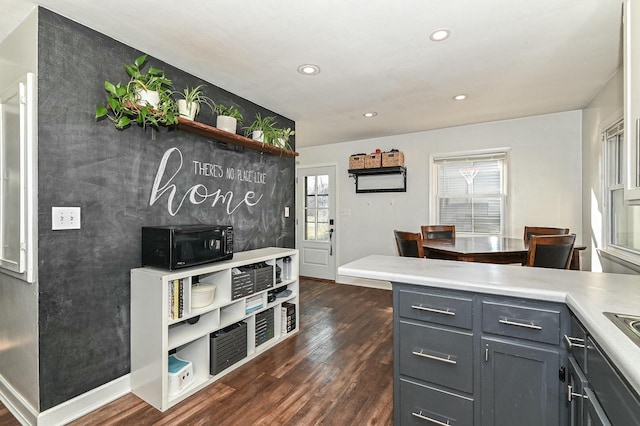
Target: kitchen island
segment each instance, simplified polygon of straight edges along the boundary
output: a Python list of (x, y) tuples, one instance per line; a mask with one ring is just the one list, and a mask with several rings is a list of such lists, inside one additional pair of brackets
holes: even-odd
[[(640, 348), (602, 313), (609, 312), (640, 315), (640, 276), (609, 274), (503, 265), (497, 265), (373, 255), (342, 265), (337, 272), (341, 275), (392, 282), (394, 289), (394, 310), (400, 310), (402, 292), (415, 300), (411, 308), (424, 309), (420, 303), (421, 292), (427, 292), (429, 297), (451, 299), (462, 314), (464, 305), (475, 312), (475, 325), (466, 327), (438, 320), (437, 324), (412, 319), (410, 314), (394, 312), (394, 374), (399, 376), (400, 322), (405, 328), (411, 326), (431, 333), (445, 331), (458, 335), (469, 335), (474, 345), (469, 351), (475, 359), (470, 369), (472, 375), (471, 379), (479, 382), (482, 378), (479, 370), (486, 367), (478, 359), (497, 347), (498, 343), (513, 343), (509, 336), (491, 335), (487, 325), (479, 324), (487, 319), (481, 316), (492, 310), (497, 312), (504, 306), (522, 311), (533, 309), (520, 306), (529, 302), (537, 309), (546, 314), (553, 314), (562, 319), (555, 333), (570, 334), (567, 316), (562, 310), (568, 308), (585, 328), (637, 395), (640, 391)], [(463, 382), (459, 388), (447, 382), (438, 382), (438, 377), (431, 377), (409, 384), (420, 385), (430, 391), (434, 389), (466, 399), (476, 404), (473, 415), (477, 424), (480, 410), (486, 411), (486, 406), (479, 407), (480, 383), (471, 391), (465, 391)], [(525, 336), (522, 347), (549, 352), (548, 342), (533, 342)], [(559, 358), (566, 361), (566, 347), (564, 341), (556, 343)], [(419, 419), (429, 416), (427, 411), (412, 414)], [(422, 349), (414, 355), (433, 357), (434, 352), (422, 354)], [(460, 356), (457, 362), (459, 367), (464, 366), (464, 356)], [(394, 399), (398, 399), (398, 380), (396, 380)], [(413, 377), (405, 378), (399, 382), (412, 381)], [(444, 423), (447, 419), (431, 416)], [(561, 397), (566, 401), (566, 391)], [(562, 414), (559, 421), (565, 423)], [(470, 301), (466, 306), (465, 297)]]

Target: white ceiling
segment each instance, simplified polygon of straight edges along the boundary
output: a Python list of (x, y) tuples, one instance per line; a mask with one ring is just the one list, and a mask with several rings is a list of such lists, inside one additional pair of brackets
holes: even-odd
[[(296, 145), (302, 147), (398, 134), (583, 108), (611, 77), (621, 61), (621, 0), (259, 0), (226, 1), (214, 0), (106, 0), (40, 0), (48, 8), (296, 121)], [(0, 0), (0, 41), (26, 16), (36, 2), (32, 0)], [(305, 62), (319, 65), (322, 73), (313, 77), (300, 75), (296, 69)], [(443, 27), (451, 29), (451, 38), (439, 43), (429, 41), (430, 32)], [(455, 102), (451, 98), (458, 93), (468, 94), (468, 100)], [(366, 120), (361, 114), (375, 110), (379, 115)]]

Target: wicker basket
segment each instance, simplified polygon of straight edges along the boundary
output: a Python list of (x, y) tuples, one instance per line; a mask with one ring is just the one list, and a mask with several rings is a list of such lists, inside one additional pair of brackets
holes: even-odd
[(382, 154), (370, 154), (365, 157), (365, 168), (369, 169), (370, 168), (380, 168), (382, 164)]
[(351, 155), (349, 158), (349, 169), (364, 169), (365, 167), (365, 154), (357, 154), (355, 155)]
[(382, 154), (382, 167), (404, 166), (404, 156), (403, 152), (396, 151), (394, 152), (386, 152)]

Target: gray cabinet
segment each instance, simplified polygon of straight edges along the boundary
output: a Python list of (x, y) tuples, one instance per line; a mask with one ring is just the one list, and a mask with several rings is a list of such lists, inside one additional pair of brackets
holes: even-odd
[(566, 352), (560, 338), (569, 331), (570, 318), (565, 305), (504, 297), (500, 297), (414, 285), (394, 283), (394, 425), (418, 425), (494, 426), (509, 425), (528, 426), (557, 426), (566, 424), (568, 404), (561, 393), (564, 386), (559, 376), (560, 367), (566, 362)]
[(485, 361), (481, 366), (482, 388), (482, 424), (498, 426), (559, 426), (561, 419), (561, 405), (559, 373), (561, 356), (559, 349), (540, 347), (483, 336), (482, 342), (485, 353)]
[(610, 425), (619, 426), (636, 425), (640, 424), (640, 399), (610, 362), (595, 340), (590, 336), (588, 332), (576, 318), (572, 316), (571, 333), (564, 338), (569, 348), (570, 354), (568, 361), (569, 369), (569, 380), (566, 392), (567, 398), (570, 403), (570, 426), (587, 426)]

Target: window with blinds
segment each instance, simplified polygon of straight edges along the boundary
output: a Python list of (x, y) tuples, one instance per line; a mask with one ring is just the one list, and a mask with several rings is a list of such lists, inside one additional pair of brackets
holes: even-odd
[(457, 233), (500, 235), (504, 234), (505, 226), (506, 185), (505, 179), (506, 167), (506, 152), (495, 152), (461, 156), (443, 156), (434, 158), (434, 166), (436, 178), (435, 204), (438, 224), (455, 225)]

